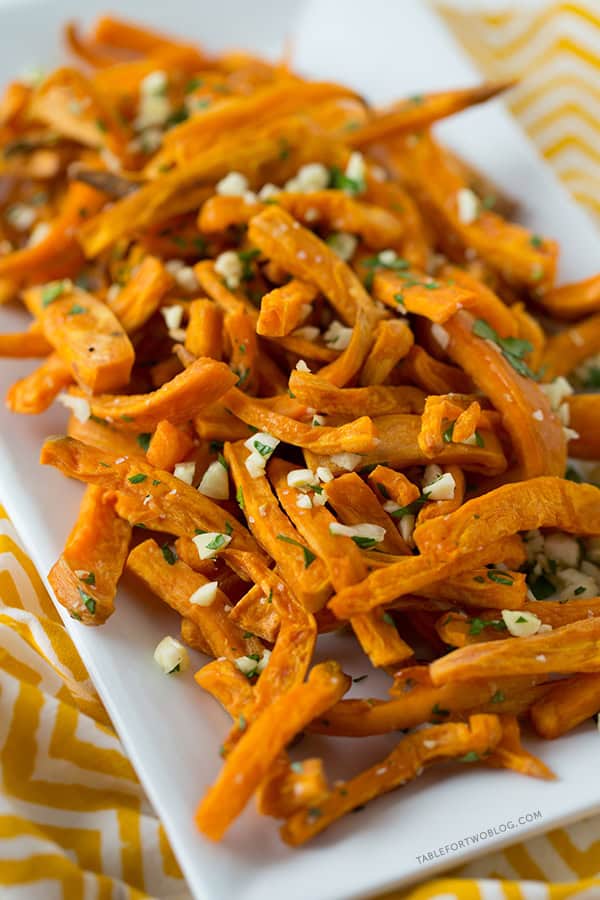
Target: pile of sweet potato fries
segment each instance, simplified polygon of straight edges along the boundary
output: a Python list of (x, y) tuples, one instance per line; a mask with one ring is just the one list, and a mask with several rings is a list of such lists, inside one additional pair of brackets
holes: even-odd
[[(233, 717), (221, 774), (198, 806), (197, 826), (210, 839), (220, 839), (254, 794), (261, 812), (282, 820), (281, 837), (294, 846), (308, 840), (350, 810), (411, 780), (430, 764), (456, 760), (552, 779), (553, 773), (520, 744), (523, 719), (546, 739), (560, 736), (600, 711), (600, 490), (593, 484), (600, 448), (600, 380), (600, 277), (555, 289), (557, 244), (506, 219), (518, 206), (435, 140), (434, 121), (496, 96), (506, 84), (411, 96), (382, 111), (341, 85), (305, 80), (290, 69), (238, 51), (219, 56), (136, 25), (105, 16), (88, 35), (66, 27), (71, 65), (9, 85), (0, 103), (0, 302), (22, 302), (32, 317), (26, 332), (0, 335), (0, 356), (41, 358), (38, 367), (11, 387), (6, 402), (14, 413), (39, 414), (57, 399), (71, 411), (66, 436), (47, 438), (41, 460), (87, 485), (78, 519), (49, 580), (57, 598), (81, 624), (100, 625), (111, 615), (124, 568), (181, 615), (181, 644), (169, 637), (155, 656), (169, 674), (186, 666), (187, 645), (213, 658), (194, 677)], [(303, 731), (353, 738), (409, 730), (386, 760), (342, 783), (315, 758), (292, 763), (286, 748)], [(311, 663), (318, 635), (338, 629), (390, 677), (389, 698), (343, 699), (352, 682), (337, 662)]]

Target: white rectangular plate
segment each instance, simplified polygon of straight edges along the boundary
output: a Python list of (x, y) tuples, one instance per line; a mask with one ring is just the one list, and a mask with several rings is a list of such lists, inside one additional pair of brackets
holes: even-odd
[[(429, 772), (412, 785), (371, 804), (361, 814), (345, 818), (308, 847), (293, 852), (280, 843), (275, 823), (248, 809), (222, 844), (213, 846), (198, 835), (192, 822), (195, 804), (220, 767), (219, 748), (227, 729), (226, 715), (194, 683), (191, 674), (175, 679), (165, 678), (151, 660), (154, 646), (165, 633), (177, 634), (177, 619), (164, 606), (125, 583), (119, 592), (117, 612), (103, 629), (87, 629), (63, 616), (150, 797), (167, 830), (193, 894), (204, 900), (305, 900), (351, 900), (423, 878), (482, 853), (600, 810), (600, 783), (597, 777), (599, 737), (591, 725), (558, 742), (530, 744), (559, 775), (556, 783), (542, 783), (510, 773), (461, 769), (448, 778)], [(277, 52), (286, 36), (293, 36), (297, 65), (311, 75), (347, 81), (378, 102), (424, 90), (471, 84), (478, 78), (439, 21), (419, 0), (357, 2), (353, 0), (255, 0), (251, 11), (244, 0), (172, 0), (160, 6), (138, 0), (119, 3), (120, 12), (198, 39), (214, 49), (238, 44), (262, 52)], [(600, 241), (592, 226), (559, 185), (499, 102), (459, 116), (441, 127), (442, 136), (522, 202), (524, 222), (560, 240), (563, 247), (562, 278), (590, 275), (600, 257)], [(46, 573), (57, 557), (75, 517), (82, 487), (37, 464), (39, 448), (45, 436), (65, 430), (65, 414), (56, 408), (37, 418), (17, 417), (0, 410), (0, 496), (41, 572)], [(59, 61), (54, 48), (61, 21), (80, 15), (81, 0), (56, 0), (52, 3), (0, 3), (1, 81), (28, 66)], [(397, 735), (368, 741), (306, 739), (296, 750), (298, 757), (323, 754), (330, 778), (345, 777), (382, 757), (396, 742)], [(354, 695), (383, 695), (384, 683), (353, 650), (351, 639), (333, 638), (318, 654), (337, 656), (353, 676), (369, 673), (369, 678), (354, 688)], [(0, 361), (0, 395), (34, 364)], [(24, 319), (18, 310), (0, 308), (0, 331), (17, 330)], [(105, 10), (104, 0), (87, 0), (87, 18)], [(203, 661), (196, 655), (193, 669)]]

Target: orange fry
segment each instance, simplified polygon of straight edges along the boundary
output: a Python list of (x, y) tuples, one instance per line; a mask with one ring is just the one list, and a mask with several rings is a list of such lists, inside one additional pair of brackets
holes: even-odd
[(242, 811), (264, 778), (274, 760), (296, 734), (310, 721), (324, 712), (340, 699), (350, 685), (350, 679), (342, 673), (337, 662), (320, 663), (312, 669), (306, 683), (298, 684), (263, 711), (257, 720), (251, 724), (228, 756), (217, 780), (204, 797), (196, 814), (196, 821), (199, 829), (212, 840), (218, 840)]
[(72, 618), (93, 625), (101, 625), (114, 612), (114, 601), (118, 582), (126, 561), (131, 534), (131, 526), (116, 516), (113, 503), (105, 499), (102, 488), (90, 485), (86, 490), (81, 504), (77, 521), (68, 539), (62, 554), (49, 573), (48, 579), (59, 602), (68, 609)]

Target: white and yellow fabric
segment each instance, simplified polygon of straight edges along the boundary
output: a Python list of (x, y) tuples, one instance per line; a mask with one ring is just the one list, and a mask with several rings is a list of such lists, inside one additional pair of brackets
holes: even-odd
[[(188, 900), (189, 895), (159, 821), (150, 808), (132, 768), (95, 693), (84, 668), (10, 522), (0, 507), (0, 894), (1, 900)], [(437, 7), (488, 78), (524, 77), (511, 99), (512, 109), (576, 197), (600, 220), (600, 3), (531, 3), (526, 9), (491, 11), (481, 2)], [(447, 877), (387, 897), (392, 900), (600, 900), (600, 816), (480, 859)]]

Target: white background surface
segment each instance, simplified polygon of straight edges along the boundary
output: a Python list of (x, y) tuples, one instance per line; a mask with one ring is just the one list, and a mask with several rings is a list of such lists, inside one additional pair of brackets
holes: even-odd
[[(415, 856), (538, 809), (542, 812), (541, 822), (481, 843), (479, 853), (600, 809), (597, 732), (589, 726), (559, 742), (535, 747), (560, 777), (555, 784), (542, 783), (507, 772), (461, 770), (444, 780), (429, 772), (411, 786), (375, 802), (358, 815), (349, 816), (308, 847), (292, 852), (280, 843), (274, 821), (259, 818), (250, 807), (221, 846), (209, 844), (195, 832), (192, 819), (197, 800), (220, 767), (218, 748), (227, 730), (227, 716), (194, 683), (191, 675), (167, 680), (152, 662), (152, 649), (165, 633), (177, 634), (177, 618), (151, 597), (137, 595), (126, 582), (119, 594), (117, 612), (103, 629), (88, 629), (64, 618), (167, 831), (192, 890), (202, 900), (305, 900), (345, 900), (374, 893), (471, 858), (474, 852), (457, 852), (429, 866), (419, 866)], [(238, 45), (274, 53), (286, 35), (293, 34), (297, 65), (309, 74), (348, 81), (378, 102), (404, 94), (471, 83), (477, 78), (439, 23), (418, 0), (356, 2), (332, 0), (259, 0), (250, 5), (242, 0), (170, 0), (166, 5), (127, 0), (119, 11), (201, 40), (213, 48)], [(443, 136), (522, 201), (525, 221), (564, 243), (563, 277), (573, 278), (593, 273), (600, 257), (600, 242), (590, 223), (568, 198), (498, 103), (459, 116), (442, 126)], [(57, 472), (37, 466), (38, 451), (45, 435), (65, 430), (64, 409), (33, 418), (12, 416), (0, 410), (0, 495), (42, 573), (55, 561), (76, 514), (82, 486), (67, 481)], [(55, 63), (59, 22), (80, 14), (80, 1), (58, 0), (54, 3), (2, 3), (0, 75), (4, 79), (28, 66)], [(297, 756), (323, 755), (331, 779), (347, 776), (378, 759), (395, 743), (396, 735), (374, 740), (307, 740), (298, 747)], [(351, 675), (371, 674), (353, 689), (354, 695), (377, 694), (377, 676), (353, 650), (352, 642), (342, 637), (318, 654), (335, 653)], [(35, 364), (0, 361), (0, 393)], [(19, 329), (20, 313), (0, 308), (0, 331)], [(87, 0), (86, 17), (105, 10), (102, 0)]]

